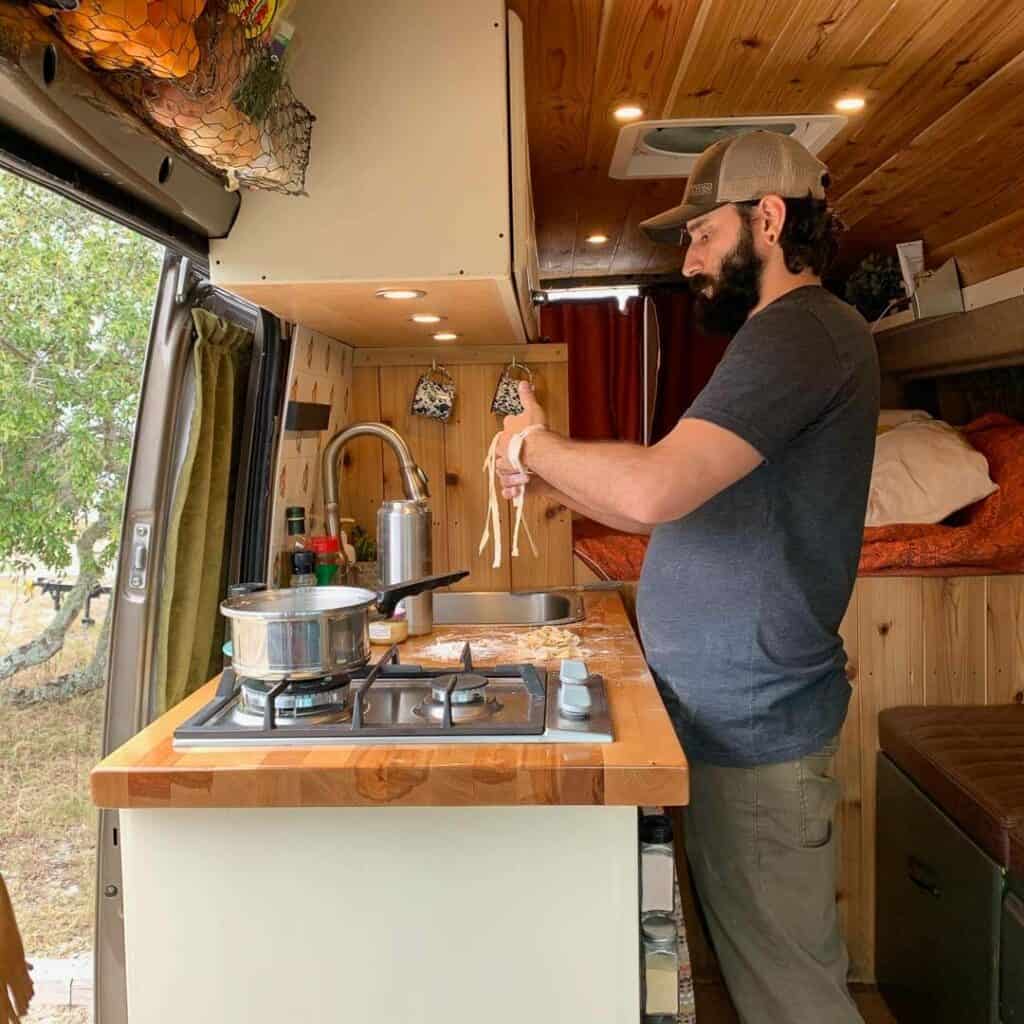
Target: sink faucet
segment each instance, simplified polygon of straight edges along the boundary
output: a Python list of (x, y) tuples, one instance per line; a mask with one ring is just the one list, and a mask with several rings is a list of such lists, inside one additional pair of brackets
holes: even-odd
[(353, 438), (366, 435), (377, 437), (389, 445), (394, 452), (399, 464), (405, 494), (408, 499), (424, 501), (429, 497), (428, 479), (425, 473), (415, 462), (405, 441), (393, 428), (379, 422), (358, 422), (347, 427), (334, 436), (328, 443), (322, 459), (323, 490), (328, 534), (335, 537), (340, 537), (338, 502), (338, 466), (342, 450)]

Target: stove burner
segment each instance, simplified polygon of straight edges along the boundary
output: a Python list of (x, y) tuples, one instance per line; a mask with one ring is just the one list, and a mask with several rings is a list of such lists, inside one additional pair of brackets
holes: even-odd
[[(488, 680), (485, 676), (470, 672), (454, 673), (455, 683), (451, 693), (451, 700), (453, 705), (459, 705), (476, 703), (485, 701), (485, 690), (488, 684)], [(453, 675), (446, 675), (435, 679), (431, 686), (433, 699), (443, 706), (446, 693), (452, 681)]]
[[(283, 719), (308, 716), (328, 712), (340, 713), (347, 706), (349, 679), (343, 676), (296, 681), (288, 685), (275, 699), (274, 708), (276, 715)], [(264, 716), (268, 694), (278, 683), (245, 678), (240, 683), (238, 711), (245, 714)]]

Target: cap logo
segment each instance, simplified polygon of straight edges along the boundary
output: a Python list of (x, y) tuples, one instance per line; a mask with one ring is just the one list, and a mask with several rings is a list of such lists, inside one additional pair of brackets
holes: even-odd
[(691, 196), (708, 195), (712, 194), (714, 190), (714, 186), (713, 182), (708, 181), (704, 182), (698, 182), (691, 185), (689, 191)]

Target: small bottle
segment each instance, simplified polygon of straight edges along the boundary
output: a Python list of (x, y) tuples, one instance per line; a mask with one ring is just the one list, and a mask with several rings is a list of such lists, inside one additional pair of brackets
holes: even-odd
[(656, 913), (645, 915), (641, 923), (644, 965), (643, 989), (644, 1021), (648, 1024), (666, 1016), (671, 1020), (675, 1020), (679, 1010), (679, 970), (678, 931), (674, 918), (665, 914)]
[(670, 818), (663, 814), (642, 815), (639, 829), (641, 873), (641, 910), (644, 914), (655, 911), (671, 914), (674, 910), (675, 879), (672, 824)]
[(292, 553), (292, 574), (290, 580), (291, 588), (308, 587), (315, 587), (317, 583), (315, 571), (316, 557), (313, 551), (307, 550), (299, 550)]
[(290, 586), (290, 578), (293, 572), (292, 563), (292, 556), (296, 551), (308, 549), (305, 508), (300, 505), (286, 508), (286, 544), (280, 555), (278, 579), (278, 586), (285, 587)]
[(339, 582), (336, 577), (341, 564), (340, 545), (337, 537), (327, 536), (314, 536), (309, 539), (310, 547), (316, 557), (316, 566), (315, 573), (318, 586), (325, 586)]

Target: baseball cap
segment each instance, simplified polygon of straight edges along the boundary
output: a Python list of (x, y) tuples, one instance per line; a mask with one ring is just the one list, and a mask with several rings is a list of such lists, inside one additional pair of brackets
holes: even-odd
[(770, 193), (789, 198), (813, 197), (824, 200), (828, 176), (827, 167), (798, 142), (785, 134), (761, 130), (755, 130), (717, 141), (700, 154), (687, 181), (682, 201), (679, 205), (641, 222), (640, 227), (651, 241), (679, 245), (680, 229), (688, 222), (729, 203), (755, 201)]

